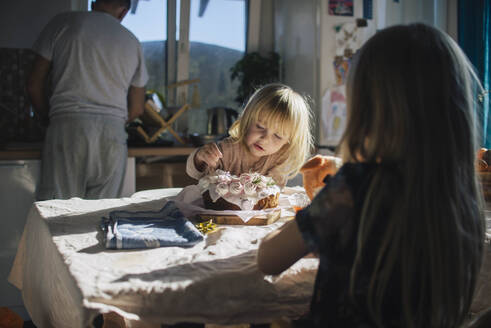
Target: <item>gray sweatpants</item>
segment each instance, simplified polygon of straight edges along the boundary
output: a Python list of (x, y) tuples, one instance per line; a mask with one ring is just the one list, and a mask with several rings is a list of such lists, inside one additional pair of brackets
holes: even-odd
[(123, 119), (108, 115), (74, 113), (57, 116), (51, 119), (44, 144), (42, 156), (42, 173), (40, 186), (37, 193), (37, 200), (58, 199), (67, 199), (73, 197), (78, 197), (86, 199), (115, 198), (120, 197), (127, 163), (127, 152), (125, 124)]

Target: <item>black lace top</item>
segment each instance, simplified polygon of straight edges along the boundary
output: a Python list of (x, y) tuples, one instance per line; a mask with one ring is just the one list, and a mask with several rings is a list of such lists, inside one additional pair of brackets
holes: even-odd
[[(297, 213), (296, 220), (305, 242), (310, 251), (318, 254), (320, 261), (313, 298), (311, 304), (311, 315), (316, 327), (375, 327), (366, 307), (366, 297), (371, 269), (375, 260), (376, 252), (380, 237), (375, 231), (364, 252), (364, 260), (362, 268), (366, 265), (367, 271), (363, 269), (355, 286), (354, 301), (349, 292), (350, 280), (350, 274), (356, 253), (357, 235), (359, 224), (359, 218), (368, 187), (376, 169), (381, 167), (377, 164), (358, 164), (345, 164), (336, 175), (325, 179), (326, 185), (314, 199), (311, 205)], [(390, 279), (391, 296), (387, 298), (383, 305), (384, 326), (396, 326), (400, 316), (400, 283), (394, 279)], [(374, 230), (383, 231), (386, 223), (382, 214), (381, 219)], [(381, 213), (388, 209), (381, 209)]]

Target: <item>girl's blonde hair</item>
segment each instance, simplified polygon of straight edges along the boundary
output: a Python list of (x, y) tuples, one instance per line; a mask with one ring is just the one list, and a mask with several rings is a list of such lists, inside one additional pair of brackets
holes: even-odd
[[(404, 327), (455, 327), (462, 323), (468, 313), (481, 263), (483, 248), (484, 220), (482, 208), (482, 195), (478, 184), (475, 167), (477, 149), (474, 92), (480, 86), (472, 67), (461, 50), (451, 38), (437, 29), (421, 24), (395, 26), (379, 32), (365, 44), (356, 55), (348, 76), (347, 89), (348, 124), (340, 144), (341, 153), (345, 161), (380, 163), (371, 181), (362, 210), (357, 242), (357, 252), (351, 274), (351, 294), (361, 283), (359, 274), (368, 263), (372, 263), (366, 303), (373, 318), (379, 325), (383, 324), (383, 308), (398, 286), (390, 286), (391, 281), (400, 281), (401, 319)], [(369, 240), (374, 241), (374, 234), (377, 240), (375, 256), (371, 256), (367, 251)], [(386, 219), (389, 225), (382, 227), (376, 223)]]
[(257, 90), (250, 98), (240, 116), (234, 123), (229, 130), (229, 134), (239, 142), (245, 145), (245, 138), (250, 126), (260, 121), (270, 127), (275, 126), (280, 134), (288, 137), (288, 142), (277, 152), (281, 155), (279, 159), (279, 170), (283, 172), (288, 179), (296, 175), (306, 159), (310, 154), (313, 144), (313, 138), (311, 132), (311, 113), (310, 108), (305, 98), (285, 85), (277, 83), (273, 83), (264, 86)]

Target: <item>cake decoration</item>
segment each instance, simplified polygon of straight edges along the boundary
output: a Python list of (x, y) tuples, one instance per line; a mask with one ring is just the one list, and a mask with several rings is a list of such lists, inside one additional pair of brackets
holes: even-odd
[(198, 186), (203, 196), (205, 207), (218, 210), (255, 210), (274, 207), (278, 206), (278, 200), (280, 189), (273, 178), (262, 175), (258, 173), (244, 173), (239, 176), (232, 175), (229, 171), (217, 170), (215, 172), (200, 179), (198, 183)]

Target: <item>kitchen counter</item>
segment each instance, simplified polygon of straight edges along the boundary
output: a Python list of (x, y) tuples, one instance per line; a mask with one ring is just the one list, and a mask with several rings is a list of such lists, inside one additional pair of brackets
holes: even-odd
[[(128, 157), (160, 156), (171, 156), (188, 155), (196, 148), (189, 146), (180, 146), (178, 147), (173, 146), (169, 147), (128, 147)], [(31, 144), (26, 144), (14, 146), (10, 146), (0, 149), (0, 160), (18, 160), (41, 159), (41, 145), (36, 143)]]

